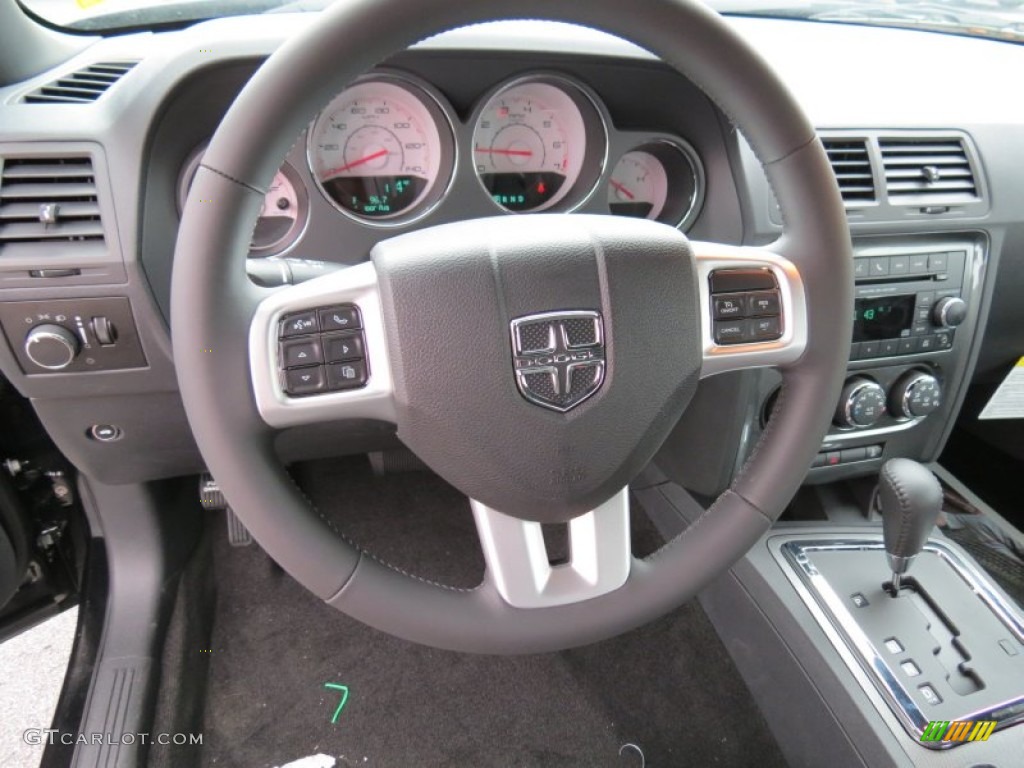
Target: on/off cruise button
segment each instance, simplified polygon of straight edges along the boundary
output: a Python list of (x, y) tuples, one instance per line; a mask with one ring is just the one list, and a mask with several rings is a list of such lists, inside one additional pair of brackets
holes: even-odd
[(730, 296), (718, 296), (714, 297), (714, 314), (716, 319), (727, 319), (735, 317), (742, 317), (745, 313), (745, 297), (742, 293)]

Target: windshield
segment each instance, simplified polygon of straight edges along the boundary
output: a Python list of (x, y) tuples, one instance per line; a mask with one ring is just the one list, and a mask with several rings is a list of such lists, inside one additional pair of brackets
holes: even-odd
[[(797, 19), (827, 22), (900, 27), (1020, 42), (1024, 42), (1024, 0), (710, 0), (710, 5), (725, 14)], [(81, 31), (111, 31), (185, 24), (205, 19), (246, 14), (317, 11), (330, 4), (331, 0), (20, 0), (31, 12), (54, 25)]]

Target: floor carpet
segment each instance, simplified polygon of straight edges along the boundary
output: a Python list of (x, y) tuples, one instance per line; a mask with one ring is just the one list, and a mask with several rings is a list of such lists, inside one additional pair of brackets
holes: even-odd
[[(648, 626), (609, 641), (561, 653), (512, 657), (490, 657), (445, 652), (408, 643), (374, 631), (328, 608), (279, 570), (257, 546), (230, 549), (222, 529), (215, 543), (216, 603), (203, 729), (202, 766), (280, 766), (316, 754), (336, 759), (336, 766), (595, 766), (638, 767), (785, 765), (779, 749), (703, 611), (695, 602)], [(311, 464), (296, 471), (296, 477), (322, 509), (331, 511), (348, 534), (377, 554), (424, 575), (457, 583), (476, 583), (483, 567), (467, 504), (454, 490), (426, 472), (374, 479), (365, 463), (349, 462), (339, 465)], [(326, 685), (346, 686), (348, 701), (332, 723), (343, 693)]]

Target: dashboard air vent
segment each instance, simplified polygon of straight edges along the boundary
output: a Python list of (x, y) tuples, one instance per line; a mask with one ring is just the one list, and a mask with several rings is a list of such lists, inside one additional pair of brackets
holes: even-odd
[(837, 180), (844, 203), (851, 204), (876, 202), (876, 195), (874, 180), (866, 140), (862, 139), (830, 138), (823, 138), (822, 141)]
[(138, 63), (130, 62), (108, 62), (91, 65), (46, 84), (24, 96), (22, 102), (27, 103), (87, 103), (95, 101)]
[(104, 238), (92, 160), (87, 156), (67, 158), (9, 158), (0, 162), (0, 260), (10, 248), (24, 253), (31, 248), (62, 246), (62, 250), (93, 241), (103, 244)]
[(958, 137), (924, 137), (920, 138), (880, 138), (879, 142), (889, 200), (892, 204), (972, 203), (979, 199), (975, 178), (963, 141)]

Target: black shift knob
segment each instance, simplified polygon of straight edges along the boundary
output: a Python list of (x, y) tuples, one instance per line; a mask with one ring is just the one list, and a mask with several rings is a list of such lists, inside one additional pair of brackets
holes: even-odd
[(898, 588), (899, 577), (907, 571), (913, 559), (922, 549), (942, 507), (943, 495), (942, 487), (933, 473), (919, 463), (907, 459), (898, 458), (887, 461), (882, 467), (879, 478), (878, 499), (882, 515), (884, 542), (890, 566), (894, 575), (894, 586)]

